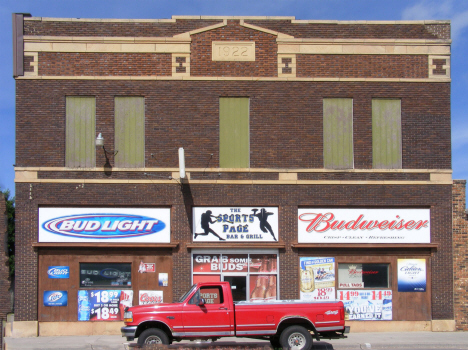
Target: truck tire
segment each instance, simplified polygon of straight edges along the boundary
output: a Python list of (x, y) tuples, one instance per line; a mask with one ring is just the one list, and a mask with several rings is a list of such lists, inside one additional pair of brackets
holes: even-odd
[(312, 349), (313, 340), (311, 335), (307, 329), (301, 326), (290, 326), (281, 333), (279, 341), (283, 349), (302, 350), (308, 350)]
[(279, 337), (275, 336), (271, 336), (269, 340), (271, 345), (275, 350), (277, 349), (281, 349), (281, 345), (279, 339)]
[(138, 338), (138, 345), (141, 346), (149, 344), (160, 344), (169, 345), (169, 339), (166, 333), (160, 329), (156, 328), (149, 328), (142, 332)]

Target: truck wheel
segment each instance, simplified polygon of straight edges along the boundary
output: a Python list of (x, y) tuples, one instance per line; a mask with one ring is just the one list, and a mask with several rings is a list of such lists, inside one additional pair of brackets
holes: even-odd
[(279, 341), (283, 349), (300, 350), (308, 350), (312, 349), (312, 344), (313, 340), (311, 335), (307, 329), (301, 326), (290, 326), (284, 330), (281, 334)]
[(170, 345), (168, 337), (166, 333), (160, 329), (156, 328), (149, 328), (142, 332), (138, 338), (138, 345), (142, 346), (148, 344), (161, 344)]

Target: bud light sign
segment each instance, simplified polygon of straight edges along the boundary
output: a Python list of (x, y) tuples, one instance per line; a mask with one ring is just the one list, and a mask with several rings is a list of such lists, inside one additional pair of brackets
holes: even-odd
[(45, 306), (67, 306), (68, 300), (68, 295), (67, 291), (44, 291), (43, 298), (44, 307)]
[(49, 266), (47, 271), (48, 277), (48, 278), (57, 279), (68, 279), (70, 273), (69, 266)]
[(122, 242), (145, 243), (170, 243), (170, 208), (164, 208), (152, 209), (148, 208), (39, 208), (39, 242)]

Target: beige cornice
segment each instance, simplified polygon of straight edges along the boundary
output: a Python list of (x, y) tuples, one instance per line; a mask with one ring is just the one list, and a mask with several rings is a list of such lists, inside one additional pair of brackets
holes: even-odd
[[(196, 185), (195, 184), (240, 185), (452, 185), (454, 181), (362, 181), (328, 180), (303, 180), (291, 181), (269, 180), (190, 180), (185, 183)], [(15, 183), (62, 183), (85, 184), (179, 184), (179, 181), (175, 180), (144, 180), (132, 179), (128, 180), (120, 179), (19, 179), (15, 178)]]
[(422, 24), (426, 25), (435, 24), (449, 24), (452, 22), (449, 20), (418, 20), (384, 21), (376, 21), (362, 20), (350, 21), (328, 20), (292, 20), (291, 23), (298, 24), (368, 24), (377, 25), (381, 24), (386, 25), (418, 25)]
[(42, 17), (24, 17), (23, 20), (26, 21), (31, 21), (54, 22), (96, 22), (125, 23), (174, 23), (177, 21), (174, 19), (121, 19), (99, 18), (64, 18)]
[[(344, 169), (306, 168), (186, 168), (186, 172), (212, 172), (217, 173), (221, 172), (268, 173), (429, 173), (452, 174), (452, 169)], [(82, 168), (58, 167), (15, 167), (14, 171), (33, 171), (76, 172), (102, 172), (106, 169), (104, 167)], [(112, 172), (166, 172), (170, 173), (179, 171), (178, 167), (159, 168), (153, 167), (151, 168), (112, 168)]]
[[(232, 169), (212, 168), (208, 169), (196, 168), (186, 169), (187, 177), (183, 182), (190, 184), (200, 184), (271, 185), (321, 185), (325, 184), (330, 185), (431, 185), (452, 184), (452, 170), (420, 169), (400, 169), (396, 170), (384, 169), (352, 169), (343, 171), (328, 169), (249, 169)], [(63, 168), (59, 167), (53, 168), (35, 167), (15, 167), (15, 183), (67, 183), (90, 184), (102, 183), (103, 184), (175, 184), (180, 183), (178, 168), (150, 168), (132, 169), (120, 168), (111, 170), (114, 172), (139, 172), (148, 173), (146, 179), (38, 179), (38, 172), (44, 171), (57, 172), (68, 172), (72, 171), (85, 172), (105, 172), (104, 168), (81, 169)], [(430, 173), (430, 179), (429, 181), (388, 180), (297, 180), (297, 173), (332, 173)], [(191, 180), (191, 172), (220, 173), (220, 172), (263, 173), (269, 173), (273, 172), (278, 173), (278, 180)], [(168, 172), (168, 179), (151, 179), (151, 172)]]
[(47, 36), (24, 36), (24, 52), (90, 52), (127, 53), (190, 53), (190, 36), (164, 37), (69, 37)]
[(147, 81), (160, 80), (164, 81), (171, 80), (202, 81), (269, 81), (273, 82), (278, 81), (287, 81), (320, 82), (379, 82), (424, 83), (450, 83), (451, 79), (443, 76), (431, 78), (347, 78), (308, 78), (286, 77), (207, 77), (185, 76), (100, 76), (19, 76), (14, 79), (21, 80), (38, 80), (121, 80)]

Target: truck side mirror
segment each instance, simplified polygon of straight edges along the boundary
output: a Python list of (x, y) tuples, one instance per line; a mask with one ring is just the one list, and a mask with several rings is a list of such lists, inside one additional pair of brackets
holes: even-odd
[(201, 298), (198, 304), (198, 306), (203, 306), (205, 303), (205, 299)]

